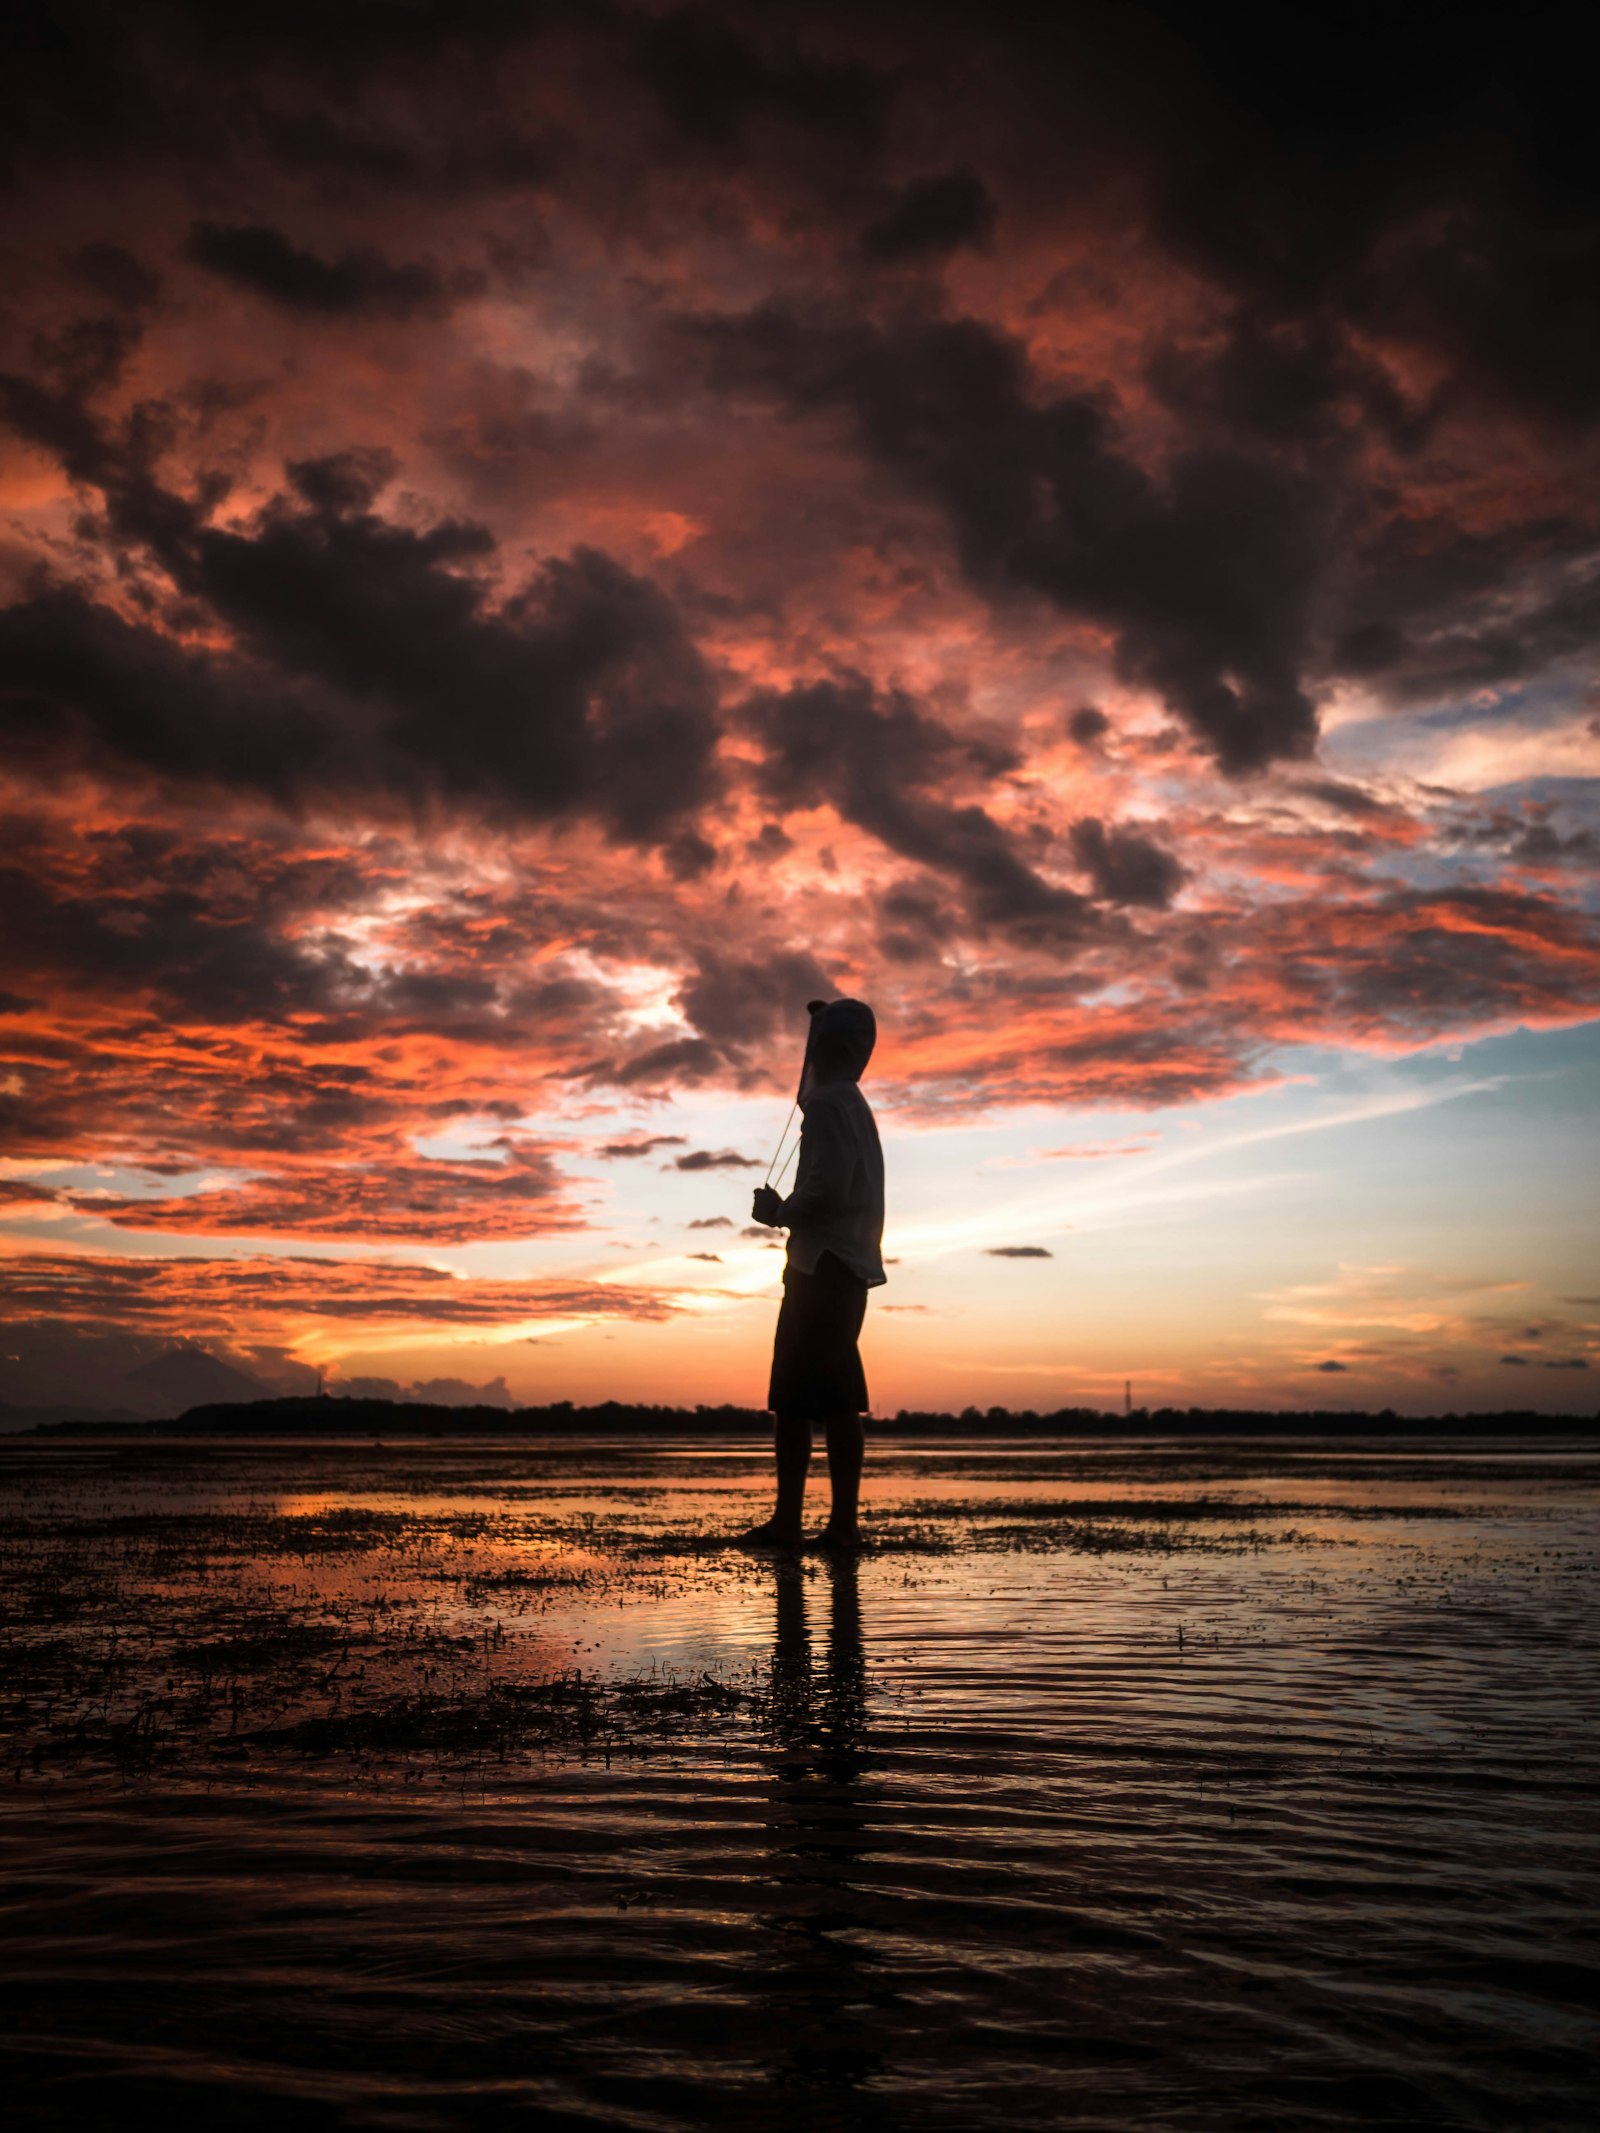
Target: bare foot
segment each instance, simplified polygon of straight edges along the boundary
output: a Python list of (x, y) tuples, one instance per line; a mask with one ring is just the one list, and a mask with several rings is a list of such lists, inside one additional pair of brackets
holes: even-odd
[(800, 1527), (789, 1528), (780, 1525), (774, 1520), (770, 1519), (734, 1537), (732, 1546), (750, 1550), (798, 1550), (802, 1544), (803, 1536)]
[(829, 1523), (810, 1544), (813, 1548), (858, 1553), (862, 1551), (866, 1545), (864, 1536), (859, 1526), (837, 1527)]

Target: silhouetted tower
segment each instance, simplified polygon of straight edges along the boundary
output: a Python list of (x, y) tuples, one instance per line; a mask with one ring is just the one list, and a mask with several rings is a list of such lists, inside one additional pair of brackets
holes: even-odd
[(1124, 1413), (1126, 1419), (1131, 1418), (1132, 1409), (1131, 1396), (1131, 1380), (1125, 1380)]
[(317, 1398), (321, 1400), (326, 1398), (325, 1378), (326, 1374), (324, 1366), (318, 1366)]

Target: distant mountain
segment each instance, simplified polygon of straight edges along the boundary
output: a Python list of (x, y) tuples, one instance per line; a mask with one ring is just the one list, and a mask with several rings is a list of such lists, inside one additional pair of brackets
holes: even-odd
[(211, 1355), (199, 1345), (179, 1344), (127, 1373), (120, 1383), (118, 1398), (152, 1420), (176, 1417), (191, 1407), (253, 1401), (269, 1396), (268, 1388), (249, 1374)]

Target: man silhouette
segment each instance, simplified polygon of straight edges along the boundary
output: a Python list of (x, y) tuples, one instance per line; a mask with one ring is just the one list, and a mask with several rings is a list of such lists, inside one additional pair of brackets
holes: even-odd
[(880, 1246), (884, 1219), (884, 1164), (875, 1119), (858, 1085), (875, 1045), (876, 1023), (870, 1006), (847, 998), (808, 1004), (811, 1020), (797, 1101), (803, 1117), (795, 1188), (787, 1198), (765, 1184), (754, 1195), (754, 1219), (790, 1231), (767, 1403), (774, 1415), (778, 1497), (772, 1517), (743, 1536), (746, 1545), (791, 1548), (801, 1545), (803, 1504), (815, 1424), (824, 1428), (832, 1496), (831, 1514), (818, 1545), (859, 1547), (858, 1505), (868, 1394), (857, 1343), (869, 1288), (885, 1283)]

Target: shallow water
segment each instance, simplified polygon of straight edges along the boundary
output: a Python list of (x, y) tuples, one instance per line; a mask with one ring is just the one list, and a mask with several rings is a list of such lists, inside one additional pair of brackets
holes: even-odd
[(5, 2093), (17, 2124), (218, 2111), (231, 2127), (1344, 2127), (1586, 2127), (1594, 2122), (1596, 1626), (1600, 1445), (1292, 1443), (874, 1446), (867, 1508), (877, 1543), (857, 1566), (749, 1559), (719, 1542), (761, 1509), (765, 1454), (734, 1444), (110, 1445), (45, 1442), (0, 1447)]

